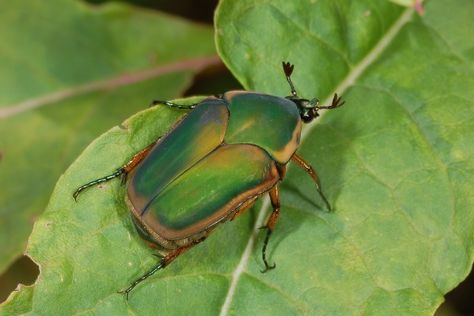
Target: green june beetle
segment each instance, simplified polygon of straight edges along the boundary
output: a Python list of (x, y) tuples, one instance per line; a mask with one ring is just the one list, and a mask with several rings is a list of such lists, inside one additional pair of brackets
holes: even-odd
[(335, 94), (330, 106), (320, 106), (317, 99), (310, 100), (298, 97), (291, 78), (294, 66), (283, 61), (283, 69), (291, 90), (291, 95), (285, 98), (247, 91), (230, 91), (220, 95), (210, 97), (196, 104), (181, 105), (166, 101), (154, 101), (153, 105), (161, 104), (173, 108), (192, 110), (164, 135), (138, 153), (126, 164), (111, 174), (80, 186), (73, 194), (74, 200), (86, 188), (120, 177), (127, 183), (127, 204), (131, 211), (133, 222), (140, 236), (158, 250), (162, 256), (155, 266), (120, 292), (128, 296), (131, 290), (141, 282), (169, 264), (180, 255), (205, 239), (211, 231), (223, 222), (234, 219), (253, 204), (257, 198), (268, 192), (273, 210), (265, 225), (266, 234), (262, 250), (262, 257), (265, 268), (262, 272), (275, 268), (266, 259), (266, 248), (279, 216), (280, 208), (278, 184), (284, 178), (287, 164), (290, 160), (305, 170), (314, 180), (318, 192), (329, 210), (330, 206), (323, 194), (317, 172), (297, 153), (303, 123), (308, 123), (318, 116), (318, 110), (341, 107), (345, 103)]

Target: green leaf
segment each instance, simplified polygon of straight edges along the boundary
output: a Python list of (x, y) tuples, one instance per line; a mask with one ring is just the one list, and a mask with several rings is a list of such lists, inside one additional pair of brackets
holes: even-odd
[(117, 4), (93, 6), (77, 1), (36, 1), (0, 2), (0, 68), (0, 182), (4, 184), (0, 196), (0, 273), (18, 256), (23, 252), (35, 218), (43, 211), (57, 179), (84, 147), (100, 134), (132, 114), (147, 107), (153, 99), (177, 97), (189, 85), (195, 72), (210, 64), (215, 64), (219, 61), (215, 55), (210, 28), (154, 12)]
[(290, 166), (286, 180), (282, 185), (282, 214), (275, 236), (272, 257), (277, 263), (277, 270), (267, 275), (259, 274), (258, 247), (249, 259), (243, 258), (243, 272), (234, 279), (236, 291), (227, 293), (229, 313), (248, 314), (264, 306), (272, 306), (272, 314), (300, 313), (321, 315), (364, 314), (416, 315), (433, 313), (445, 294), (466, 277), (473, 263), (474, 198), (472, 181), (474, 162), (474, 44), (468, 40), (473, 26), (474, 4), (470, 1), (434, 1), (428, 3), (423, 17), (389, 3), (368, 1), (308, 1), (303, 5), (282, 1), (222, 1), (217, 17), (218, 49), (228, 67), (248, 88), (279, 94), (288, 89), (278, 64), (284, 59), (295, 63), (294, 80), (298, 93), (308, 98), (316, 96), (329, 99), (334, 92), (342, 93), (346, 103), (345, 107), (328, 112), (317, 124), (306, 127), (299, 152), (317, 168), (324, 190), (335, 210), (331, 215), (319, 211), (311, 184), (300, 171)]
[(295, 64), (294, 81), (299, 94), (306, 97), (330, 98), (334, 90), (342, 94), (347, 103), (342, 108), (329, 111), (317, 122), (306, 127), (299, 152), (319, 171), (324, 190), (335, 211), (327, 214), (310, 178), (302, 171), (291, 166), (281, 187), (281, 217), (269, 245), (270, 261), (277, 263), (277, 268), (265, 274), (260, 274), (262, 235), (256, 231), (270, 207), (267, 199), (233, 222), (224, 224), (203, 243), (186, 253), (171, 265), (137, 287), (128, 301), (116, 293), (152, 266), (157, 261), (135, 231), (124, 202), (125, 188), (116, 181), (88, 190), (74, 203), (71, 194), (78, 185), (112, 171), (168, 129), (181, 113), (158, 106), (139, 113), (94, 141), (59, 180), (47, 210), (36, 223), (27, 252), (41, 265), (41, 275), (36, 285), (11, 296), (0, 313), (83, 314), (193, 314), (286, 315), (290, 314), (329, 315), (373, 314), (406, 315), (432, 314), (442, 300), (444, 294), (458, 284), (468, 273), (473, 261), (474, 198), (472, 192), (474, 145), (473, 103), (474, 85), (474, 47), (468, 36), (473, 27), (474, 4), (468, 0), (460, 0), (455, 8), (449, 0), (429, 2), (423, 17), (389, 2), (357, 1), (224, 1), (220, 3), (216, 17), (218, 51), (228, 66), (247, 88), (279, 95), (288, 94), (288, 86), (282, 74), (280, 62), (287, 59)]

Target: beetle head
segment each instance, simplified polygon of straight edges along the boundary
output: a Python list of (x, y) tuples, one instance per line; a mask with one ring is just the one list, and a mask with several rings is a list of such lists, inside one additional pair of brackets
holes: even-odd
[(319, 116), (318, 112), (319, 108), (319, 100), (315, 98), (311, 100), (306, 99), (293, 96), (288, 96), (286, 98), (294, 102), (298, 108), (300, 115), (301, 118), (304, 123), (308, 123)]
[(291, 75), (295, 66), (287, 62), (282, 62), (283, 69), (287, 80), (290, 86), (291, 90), (291, 95), (286, 97), (288, 99), (294, 102), (298, 108), (301, 118), (304, 123), (309, 123), (315, 118), (319, 116), (318, 111), (321, 109), (330, 109), (342, 106), (345, 102), (339, 97), (335, 94), (333, 98), (331, 106), (320, 106), (317, 98), (310, 100), (298, 97), (295, 89), (291, 79)]

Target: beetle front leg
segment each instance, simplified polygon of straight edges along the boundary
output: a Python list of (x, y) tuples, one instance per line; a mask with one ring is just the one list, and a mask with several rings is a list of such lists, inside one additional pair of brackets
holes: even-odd
[(301, 157), (295, 153), (292, 157), (291, 160), (306, 171), (312, 178), (316, 184), (317, 190), (326, 205), (327, 209), (331, 212), (331, 207), (327, 199), (323, 193), (322, 190), (320, 181), (318, 176), (316, 172), (313, 167), (309, 164)]
[(279, 191), (277, 186), (274, 186), (269, 193), (270, 199), (273, 209), (273, 211), (270, 216), (265, 226), (261, 227), (266, 229), (266, 234), (262, 250), (262, 258), (265, 265), (265, 269), (260, 272), (264, 273), (268, 271), (275, 268), (277, 264), (269, 265), (266, 256), (266, 251), (269, 240), (272, 233), (279, 217), (280, 211), (280, 206)]
[(169, 101), (157, 100), (153, 100), (151, 106), (155, 106), (161, 104), (163, 104), (171, 108), (175, 108), (179, 109), (190, 110), (194, 109), (199, 103), (192, 104), (186, 105), (180, 105)]
[[(173, 102), (164, 100), (153, 100), (150, 106), (155, 106), (161, 104), (165, 105), (171, 108), (175, 108), (185, 110), (191, 110), (195, 108), (196, 106), (200, 104), (200, 102), (186, 105), (177, 104)], [(215, 96), (214, 94), (214, 98), (218, 99), (222, 99), (224, 98), (223, 94), (216, 94)]]
[(101, 183), (107, 182), (117, 177), (122, 177), (122, 183), (126, 182), (126, 177), (128, 173), (136, 167), (147, 155), (153, 146), (157, 142), (154, 142), (138, 153), (133, 156), (131, 160), (121, 167), (116, 170), (111, 174), (89, 182), (79, 187), (73, 194), (74, 201), (76, 200), (80, 193), (89, 187), (97, 185)]

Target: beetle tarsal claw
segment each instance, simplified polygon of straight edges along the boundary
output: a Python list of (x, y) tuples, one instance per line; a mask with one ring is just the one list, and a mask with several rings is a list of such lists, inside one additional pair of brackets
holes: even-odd
[(276, 268), (276, 263), (273, 263), (273, 265), (268, 265), (266, 264), (264, 269), (259, 271), (262, 273), (264, 273), (268, 272), (268, 271), (273, 269)]
[(116, 292), (119, 294), (120, 294), (124, 295), (127, 301), (128, 301), (129, 297), (129, 293), (132, 289), (130, 288), (128, 288), (124, 290), (120, 290)]
[(129, 294), (134, 288), (138, 283), (133, 282), (130, 286), (125, 289), (117, 291), (118, 294), (120, 294), (124, 295), (126, 300), (128, 301), (129, 297)]
[(324, 203), (328, 211), (328, 212), (332, 212), (332, 208), (329, 202), (326, 197), (323, 193), (322, 190), (318, 189), (317, 189), (319, 197), (320, 196)]

